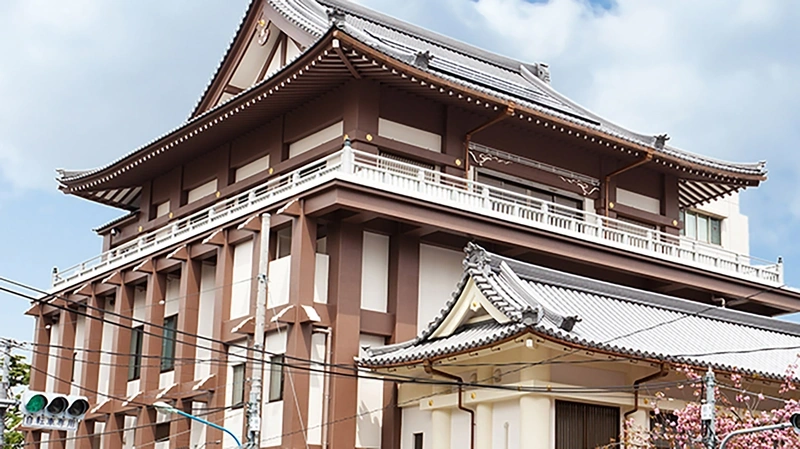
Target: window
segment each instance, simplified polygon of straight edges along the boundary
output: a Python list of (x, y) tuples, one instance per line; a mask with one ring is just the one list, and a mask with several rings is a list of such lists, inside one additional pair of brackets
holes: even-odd
[(270, 380), (268, 402), (280, 401), (283, 399), (284, 375), (283, 371), (284, 357), (283, 355), (273, 355), (270, 359)]
[(187, 191), (187, 204), (195, 201), (199, 199), (215, 193), (217, 190), (217, 180), (216, 178), (212, 180), (192, 189)]
[(255, 175), (263, 171), (266, 171), (269, 167), (270, 155), (268, 154), (235, 170), (234, 175), (234, 182), (238, 182), (242, 180)]
[(292, 231), (291, 227), (287, 227), (280, 230), (276, 232), (277, 238), (276, 259), (279, 259), (291, 255)]
[(693, 211), (680, 211), (680, 219), (683, 224), (681, 235), (704, 242), (719, 245), (721, 244), (721, 219), (709, 216), (699, 212)]
[(168, 200), (166, 201), (161, 203), (155, 206), (155, 218), (159, 218), (159, 217), (168, 215), (170, 211), (170, 201)]
[(556, 400), (556, 447), (560, 449), (579, 449), (592, 448), (612, 444), (618, 441), (619, 437), (620, 412), (618, 407), (610, 407)]
[(168, 442), (170, 437), (170, 423), (165, 421), (164, 423), (160, 423), (156, 425), (155, 432), (155, 443), (164, 442)]
[(245, 376), (246, 366), (243, 362), (233, 366), (232, 403), (232, 407), (238, 407), (244, 405), (245, 383)]
[(141, 371), (141, 365), (143, 342), (143, 326), (133, 328), (131, 331), (130, 344), (130, 355), (128, 377), (128, 381), (139, 379)]
[(71, 382), (75, 383), (75, 373), (77, 361), (78, 352), (77, 351), (73, 352), (73, 353), (71, 369)]
[(164, 318), (163, 327), (162, 340), (161, 363), (161, 372), (166, 372), (174, 369), (175, 356), (176, 338), (177, 315)]
[(423, 434), (424, 433), (420, 432), (418, 433), (414, 433), (413, 436), (413, 449), (423, 449)]

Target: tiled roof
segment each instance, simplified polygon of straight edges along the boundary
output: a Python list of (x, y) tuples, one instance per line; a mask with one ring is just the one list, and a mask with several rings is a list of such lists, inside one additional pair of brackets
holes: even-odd
[[(526, 333), (541, 335), (564, 343), (631, 357), (703, 366), (778, 379), (784, 376), (789, 365), (794, 363), (800, 350), (800, 325), (783, 321), (622, 286), (553, 270), (491, 254), (472, 244), (468, 247), (464, 276), (453, 298), (425, 330), (413, 341), (380, 348), (370, 348), (360, 362), (363, 366), (375, 367), (408, 364), (465, 352), (470, 349), (487, 346)], [(495, 321), (466, 325), (448, 337), (432, 338), (434, 332), (449, 314), (470, 277), (488, 300), (511, 321), (502, 325)]]

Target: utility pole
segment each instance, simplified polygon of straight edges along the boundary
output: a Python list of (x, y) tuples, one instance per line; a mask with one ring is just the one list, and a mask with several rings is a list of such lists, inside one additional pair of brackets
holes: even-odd
[(9, 371), (10, 343), (6, 340), (0, 337), (0, 356), (3, 360), (0, 360), (0, 440), (0, 448), (5, 448), (5, 442), (4, 437), (6, 412), (13, 402), (8, 399), (8, 392), (10, 387), (9, 376)]
[(271, 224), (271, 216), (265, 212), (261, 217), (260, 251), (258, 277), (257, 303), (256, 305), (254, 335), (252, 348), (254, 364), (252, 374), (248, 411), (248, 423), (247, 446), (251, 449), (260, 448), (261, 414), (262, 378), (264, 364), (264, 346), (268, 280), (269, 254), (269, 240)]
[(703, 379), (705, 394), (705, 400), (701, 407), (701, 418), (703, 426), (703, 442), (706, 449), (716, 449), (716, 429), (715, 408), (716, 404), (715, 395), (715, 376), (713, 370), (709, 368)]

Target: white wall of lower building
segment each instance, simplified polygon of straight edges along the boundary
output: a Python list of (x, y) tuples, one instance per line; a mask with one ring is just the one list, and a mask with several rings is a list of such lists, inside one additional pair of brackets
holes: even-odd
[[(192, 448), (199, 448), (205, 444), (207, 426), (199, 422), (192, 420), (190, 427), (190, 443)], [(192, 413), (196, 416), (205, 417), (207, 420), (206, 414), (207, 404), (203, 402), (192, 401)]]
[(322, 439), (323, 408), (325, 375), (321, 371), (325, 370), (324, 364), (326, 352), (326, 344), (327, 334), (320, 332), (314, 332), (312, 335), (310, 357), (312, 361), (311, 370), (318, 370), (318, 372), (313, 371), (309, 372), (309, 397), (307, 427), (308, 430), (307, 435), (308, 444), (319, 445)]
[(402, 408), (402, 414), (401, 445), (401, 449), (414, 449), (414, 433), (422, 433), (423, 437), (423, 449), (432, 449), (432, 441), (433, 433), (431, 411), (423, 410), (416, 406)]
[[(111, 353), (113, 352), (114, 336), (116, 326), (111, 323), (107, 322), (102, 324), (102, 334), (100, 360), (100, 364), (98, 370), (98, 379), (110, 379), (110, 375), (111, 365), (113, 362)], [(100, 400), (102, 400), (102, 396), (107, 395), (109, 391), (109, 387), (110, 383), (102, 381), (98, 383), (98, 391), (101, 396)], [(114, 307), (108, 299), (105, 304), (105, 312), (113, 312)], [(124, 351), (130, 348), (119, 348)], [(105, 316), (110, 318), (110, 315)]]
[(509, 401), (498, 402), (493, 404), (492, 429), (492, 449), (517, 449), (520, 447), (519, 438), (520, 434), (519, 411), (519, 400), (511, 400)]
[(471, 423), (470, 414), (461, 410), (453, 409), (450, 414), (451, 418), (450, 441), (450, 448), (455, 449), (470, 448), (470, 431)]
[(56, 366), (59, 362), (58, 354), (60, 342), (61, 327), (63, 323), (59, 323), (51, 324), (50, 333), (50, 347), (48, 353), (48, 357), (46, 381), (46, 391), (54, 391), (56, 376)]
[(444, 305), (451, 297), (463, 273), (462, 263), (464, 256), (463, 252), (422, 244), (420, 248), (419, 281), (419, 287), (417, 325), (418, 332), (427, 327), (430, 322), (440, 311)]
[(79, 388), (82, 373), (85, 366), (83, 362), (86, 358), (86, 352), (81, 350), (84, 347), (86, 316), (76, 314), (75, 340), (74, 342), (75, 352), (74, 350), (75, 356), (73, 368), (73, 383), (71, 387), (71, 394), (83, 394), (86, 393)]

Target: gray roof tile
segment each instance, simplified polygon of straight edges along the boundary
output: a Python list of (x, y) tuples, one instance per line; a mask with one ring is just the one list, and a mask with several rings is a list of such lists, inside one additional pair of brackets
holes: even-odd
[[(488, 253), (481, 248), (471, 244), (468, 248), (464, 277), (456, 292), (457, 297), (471, 276), (477, 278), (480, 291), (488, 292), (487, 299), (513, 321), (501, 325), (494, 321), (471, 325), (456, 331), (452, 336), (434, 339), (430, 337), (452, 308), (456, 299), (451, 300), (431, 324), (414, 340), (394, 346), (370, 349), (360, 363), (372, 367), (402, 364), (459, 353), (529, 332), (587, 348), (604, 350), (625, 356), (640, 357), (762, 375), (771, 378), (783, 378), (788, 366), (796, 361), (800, 345), (800, 325), (774, 319), (707, 305), (561, 272), (517, 261)], [(535, 323), (524, 325), (522, 317), (537, 312)], [(580, 319), (572, 328), (561, 324), (575, 316)]]

